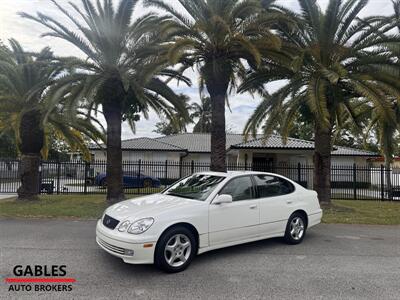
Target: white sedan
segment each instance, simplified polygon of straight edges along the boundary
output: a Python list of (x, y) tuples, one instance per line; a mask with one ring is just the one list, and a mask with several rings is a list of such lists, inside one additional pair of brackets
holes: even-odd
[(134, 264), (154, 264), (163, 270), (169, 272), (178, 272), (184, 270), (196, 255), (215, 249), (275, 237), (283, 237), (288, 244), (298, 244), (303, 240), (308, 228), (320, 223), (322, 215), (316, 192), (304, 188), (291, 180), (277, 174), (257, 172), (201, 172), (182, 179), (161, 193), (127, 200), (111, 206), (105, 210), (102, 218), (97, 222), (96, 239), (99, 246), (112, 255), (122, 258), (124, 262)]

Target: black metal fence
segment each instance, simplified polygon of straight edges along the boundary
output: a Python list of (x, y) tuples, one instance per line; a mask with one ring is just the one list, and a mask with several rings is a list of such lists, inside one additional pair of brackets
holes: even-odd
[[(400, 169), (386, 169), (382, 166), (377, 167), (352, 165), (348, 166), (333, 165), (331, 171), (332, 199), (351, 199), (400, 200)], [(107, 187), (107, 181), (105, 176), (106, 166), (106, 161), (85, 162), (81, 161), (43, 161), (40, 168), (41, 176), (40, 188), (42, 193), (48, 193), (61, 194), (70, 193), (99, 194), (106, 193)], [(123, 165), (125, 194), (147, 194), (158, 192), (178, 179), (197, 172), (210, 170), (210, 164), (192, 161), (159, 161), (124, 161)], [(308, 189), (313, 189), (313, 166), (298, 164), (284, 164), (280, 165), (264, 164), (235, 164), (227, 164), (228, 170), (235, 171), (253, 170), (271, 172), (283, 175), (299, 183)], [(19, 160), (0, 160), (0, 193), (16, 193), (20, 184), (19, 177)]]

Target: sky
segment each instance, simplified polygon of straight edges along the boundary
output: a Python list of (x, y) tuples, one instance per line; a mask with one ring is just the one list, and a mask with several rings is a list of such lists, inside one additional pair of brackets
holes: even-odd
[[(44, 27), (38, 24), (22, 18), (16, 14), (19, 12), (27, 12), (33, 14), (39, 11), (52, 16), (59, 20), (64, 20), (63, 16), (53, 5), (50, 0), (0, 0), (0, 38), (4, 43), (10, 38), (15, 38), (22, 44), (25, 49), (35, 51), (39, 50), (46, 46), (50, 46), (56, 55), (69, 56), (73, 55), (82, 56), (81, 52), (66, 42), (56, 38), (44, 37), (39, 36), (46, 31)], [(237, 133), (241, 133), (248, 118), (254, 110), (260, 100), (257, 96), (253, 97), (248, 94), (233, 94), (229, 96), (230, 109), (226, 109), (226, 123), (229, 130)], [(136, 123), (136, 135), (134, 135), (127, 124), (123, 124), (122, 135), (123, 139), (146, 136), (151, 137), (158, 136), (153, 131), (159, 119), (156, 114), (151, 113), (148, 120), (143, 119)], [(375, 14), (386, 15), (392, 14), (392, 7), (391, 0), (370, 0), (368, 6), (362, 11), (361, 16), (377, 15)], [(193, 102), (199, 102), (199, 95), (197, 83), (197, 75), (193, 70), (185, 74), (192, 79), (193, 84), (191, 87), (172, 85), (176, 92), (188, 95)], [(298, 0), (279, 0), (278, 2), (283, 5), (297, 11), (299, 9)], [(134, 17), (144, 13), (145, 9), (139, 5), (136, 8)], [(322, 8), (326, 7), (328, 0), (316, 0)], [(176, 2), (176, 7), (179, 11), (179, 5), (176, 0), (167, 0), (172, 2)], [(82, 0), (70, 0), (78, 5)], [(276, 89), (278, 85), (272, 85), (271, 90)], [(65, 0), (58, 0), (59, 3), (68, 2)], [(116, 3), (120, 0), (114, 0)], [(191, 130), (192, 126), (187, 128)]]

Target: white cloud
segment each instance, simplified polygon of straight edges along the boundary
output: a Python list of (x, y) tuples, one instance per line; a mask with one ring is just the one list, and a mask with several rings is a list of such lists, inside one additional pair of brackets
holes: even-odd
[[(50, 0), (0, 0), (0, 39), (4, 41), (12, 37), (21, 42), (23, 46), (30, 50), (39, 50), (46, 46), (50, 46), (56, 54), (65, 56), (72, 55), (78, 56), (82, 54), (68, 43), (56, 38), (41, 38), (40, 35), (46, 31), (44, 27), (17, 15), (17, 12), (23, 11), (33, 14), (37, 11), (48, 14), (59, 20), (65, 21), (65, 17), (54, 7)], [(231, 95), (230, 101), (232, 112), (226, 110), (226, 119), (227, 127), (237, 132), (241, 132), (246, 121), (260, 100), (259, 98), (254, 99), (249, 95)], [(366, 9), (362, 12), (362, 16), (379, 14), (387, 15), (392, 13), (392, 5), (390, 0), (371, 0)], [(157, 115), (151, 112), (149, 120), (141, 120), (137, 125), (137, 136), (155, 136), (154, 130), (154, 126), (158, 119)], [(197, 76), (196, 72), (192, 71), (186, 74), (193, 82), (193, 87), (187, 89), (182, 85), (176, 89), (189, 95), (193, 101), (199, 101), (199, 96), (197, 88)], [(299, 11), (298, 0), (279, 0), (279, 3), (295, 10)], [(127, 124), (123, 124), (123, 138), (128, 138), (133, 136)], [(322, 8), (326, 7), (328, 0), (317, 0)], [(138, 7), (136, 11), (137, 15), (144, 13), (143, 7)], [(280, 85), (274, 84), (270, 87), (275, 90)], [(81, 0), (72, 0), (76, 4), (80, 4)], [(68, 1), (58, 1), (62, 4)]]

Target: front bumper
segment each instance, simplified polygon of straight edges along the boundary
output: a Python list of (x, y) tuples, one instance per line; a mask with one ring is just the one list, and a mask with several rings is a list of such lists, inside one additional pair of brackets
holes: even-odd
[[(133, 243), (132, 241), (125, 241), (119, 236), (113, 235), (112, 230), (106, 228), (102, 225), (101, 220), (98, 220), (96, 228), (96, 241), (99, 246), (105, 251), (114, 256), (121, 258), (125, 262), (131, 264), (150, 264), (154, 263), (154, 254), (156, 243), (156, 241), (153, 241)], [(148, 244), (152, 244), (152, 247), (144, 247), (145, 243), (148, 246)]]

